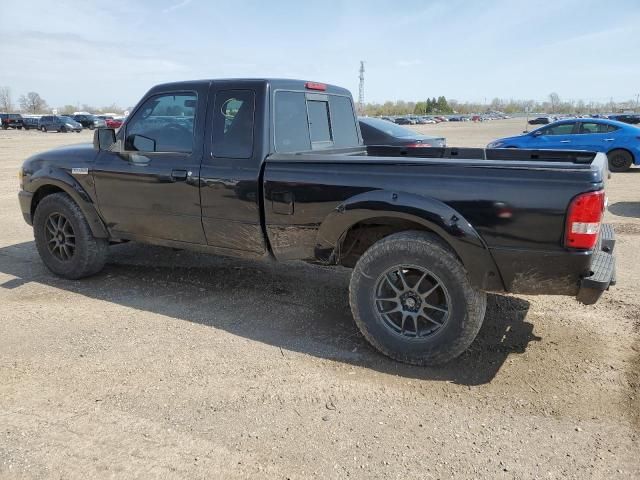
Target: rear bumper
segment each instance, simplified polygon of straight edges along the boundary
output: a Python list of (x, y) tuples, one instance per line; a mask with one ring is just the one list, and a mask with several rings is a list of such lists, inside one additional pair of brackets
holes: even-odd
[(599, 299), (605, 290), (616, 283), (616, 274), (614, 250), (615, 244), (615, 235), (613, 227), (607, 224), (602, 225), (601, 237), (598, 250), (594, 252), (591, 265), (590, 275), (581, 279), (580, 286), (576, 299), (582, 303), (588, 305), (596, 303)]
[(509, 293), (532, 295), (561, 295), (577, 297), (579, 301), (585, 304), (594, 304), (609, 286), (615, 284), (615, 258), (613, 253), (615, 245), (615, 234), (611, 225), (603, 223), (597, 247), (590, 251), (571, 250), (565, 249), (554, 251), (538, 251), (523, 249), (513, 249), (495, 248), (491, 251), (504, 283), (505, 289)]

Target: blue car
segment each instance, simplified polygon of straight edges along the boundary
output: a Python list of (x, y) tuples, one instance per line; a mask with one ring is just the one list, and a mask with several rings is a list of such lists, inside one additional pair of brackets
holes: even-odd
[(609, 167), (612, 172), (620, 172), (628, 170), (632, 164), (640, 166), (640, 128), (621, 122), (605, 119), (583, 118), (558, 121), (522, 135), (498, 139), (488, 144), (486, 148), (562, 149), (595, 151), (607, 153), (609, 163)]

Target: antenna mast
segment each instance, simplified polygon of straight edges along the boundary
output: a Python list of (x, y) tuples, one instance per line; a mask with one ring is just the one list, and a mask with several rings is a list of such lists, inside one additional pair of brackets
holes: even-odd
[(360, 61), (359, 78), (359, 82), (358, 105), (358, 113), (363, 115), (364, 111), (364, 71), (365, 73), (364, 65), (364, 61)]

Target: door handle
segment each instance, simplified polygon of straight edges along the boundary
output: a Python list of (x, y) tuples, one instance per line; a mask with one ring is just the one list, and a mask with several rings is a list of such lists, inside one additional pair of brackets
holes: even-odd
[(614, 138), (606, 138), (608, 139), (604, 139), (604, 141), (609, 142), (611, 142), (615, 140)]
[(177, 181), (185, 181), (187, 178), (187, 171), (185, 170), (172, 170), (171, 175), (172, 180)]
[(560, 143), (570, 143), (570, 140), (561, 140)]

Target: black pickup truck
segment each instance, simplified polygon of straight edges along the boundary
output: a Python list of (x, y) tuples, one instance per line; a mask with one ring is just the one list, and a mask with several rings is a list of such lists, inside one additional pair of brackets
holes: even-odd
[(487, 291), (576, 296), (581, 303), (594, 303), (615, 280), (613, 229), (601, 222), (606, 203), (604, 189), (608, 174), (605, 155), (586, 152), (363, 146), (351, 96), (346, 89), (314, 82), (272, 79), (239, 79), (179, 82), (156, 86), (147, 93), (117, 133), (110, 129), (96, 129), (93, 144), (67, 147), (38, 154), (26, 160), (21, 170), (20, 204), (25, 221), (33, 225), (37, 249), (45, 265), (58, 276), (75, 279), (97, 273), (104, 267), (110, 243), (134, 241), (237, 257), (305, 261), (353, 268), (349, 294), (354, 319), (368, 341), (384, 354), (401, 361), (422, 365), (443, 363), (459, 355), (471, 344), (483, 322)]

